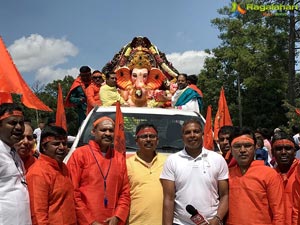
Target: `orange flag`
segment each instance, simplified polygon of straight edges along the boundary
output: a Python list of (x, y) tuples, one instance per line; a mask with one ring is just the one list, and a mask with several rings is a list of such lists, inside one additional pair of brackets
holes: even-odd
[(56, 126), (59, 126), (63, 128), (67, 131), (66, 115), (65, 112), (63, 96), (61, 87), (60, 83), (58, 83), (58, 87), (57, 102), (56, 120)]
[[(32, 91), (23, 79), (16, 67), (10, 55), (7, 50), (3, 41), (1, 37), (0, 38), (0, 93), (4, 92), (9, 94), (13, 93), (22, 95), (21, 100), (24, 105), (29, 108), (46, 111), (53, 111), (49, 107), (44, 104)], [(9, 98), (6, 99), (9, 101)]]
[(218, 110), (215, 117), (214, 124), (214, 139), (217, 140), (218, 140), (218, 135), (219, 129), (223, 126), (228, 125), (232, 126), (233, 125), (231, 119), (229, 112), (229, 110), (227, 104), (223, 87), (222, 86), (220, 93), (220, 95), (218, 105)]
[(204, 141), (203, 145), (206, 149), (211, 150), (215, 149), (214, 148), (213, 138), (212, 125), (212, 114), (211, 105), (209, 105), (207, 109), (206, 120), (205, 126), (204, 129)]
[(114, 135), (115, 133), (114, 140), (114, 149), (124, 154), (125, 156), (126, 150), (126, 144), (124, 130), (124, 122), (123, 117), (120, 106), (120, 102), (117, 102), (116, 105), (116, 111), (115, 122), (115, 126)]

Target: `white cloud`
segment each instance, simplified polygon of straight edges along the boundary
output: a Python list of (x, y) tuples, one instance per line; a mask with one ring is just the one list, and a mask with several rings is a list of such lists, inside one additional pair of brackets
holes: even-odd
[(179, 72), (189, 74), (196, 74), (196, 75), (200, 73), (201, 69), (203, 69), (204, 62), (206, 57), (210, 57), (212, 56), (208, 54), (203, 51), (185, 51), (187, 52), (179, 53), (175, 53), (167, 54), (166, 57)]
[[(28, 37), (23, 37), (15, 41), (8, 49), (17, 67), (20, 72), (30, 72), (38, 70), (44, 70), (43, 67), (53, 67), (64, 63), (68, 61), (69, 56), (75, 57), (78, 53), (78, 49), (71, 43), (64, 38), (60, 39), (50, 38), (45, 38), (38, 34), (32, 34)], [(47, 68), (44, 69), (47, 70)]]
[(62, 69), (58, 68), (59, 69), (55, 69), (52, 67), (43, 67), (39, 69), (36, 74), (35, 80), (37, 80), (44, 84), (50, 83), (54, 81), (53, 80), (63, 79), (65, 76), (70, 75), (74, 77), (75, 78), (77, 77), (79, 72), (77, 68), (66, 69)]
[[(35, 74), (35, 81), (39, 81), (44, 84), (46, 84), (58, 79), (63, 79), (66, 75), (70, 75), (75, 78), (78, 74), (78, 68), (63, 69), (58, 67), (59, 65), (66, 64), (69, 57), (75, 57), (78, 53), (78, 48), (64, 38), (59, 39), (51, 38), (46, 38), (38, 34), (32, 34), (28, 37), (23, 37), (15, 41), (8, 49), (17, 67), (20, 72), (31, 72), (31, 74)], [(187, 51), (182, 53), (173, 53), (166, 55), (167, 58), (179, 72), (190, 74), (198, 74), (203, 67), (205, 58), (211, 56), (203, 51)]]

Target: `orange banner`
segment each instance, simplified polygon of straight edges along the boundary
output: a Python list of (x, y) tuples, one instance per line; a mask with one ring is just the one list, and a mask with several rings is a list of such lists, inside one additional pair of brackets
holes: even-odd
[(58, 83), (58, 87), (57, 102), (56, 120), (56, 126), (59, 126), (63, 128), (67, 131), (67, 126), (65, 110), (64, 105), (63, 95), (60, 83)]
[(42, 102), (32, 91), (23, 79), (21, 75), (15, 65), (9, 53), (6, 48), (4, 43), (1, 37), (0, 38), (0, 85), (0, 93), (5, 92), (10, 94), (13, 93), (22, 95), (21, 100), (26, 107), (44, 111), (53, 111), (49, 107)]
[(220, 95), (218, 105), (218, 110), (215, 117), (214, 124), (214, 139), (217, 140), (218, 140), (218, 133), (221, 127), (227, 125), (232, 126), (232, 122), (227, 104), (223, 87), (222, 86), (220, 93)]
[(212, 127), (212, 112), (211, 105), (209, 105), (207, 109), (206, 120), (205, 126), (204, 129), (204, 140), (203, 145), (206, 149), (210, 150), (214, 150), (213, 136)]
[(124, 154), (125, 156), (126, 150), (126, 144), (124, 130), (124, 123), (123, 116), (121, 111), (120, 102), (117, 102), (116, 105), (115, 129), (114, 132), (115, 133), (114, 140), (114, 149)]

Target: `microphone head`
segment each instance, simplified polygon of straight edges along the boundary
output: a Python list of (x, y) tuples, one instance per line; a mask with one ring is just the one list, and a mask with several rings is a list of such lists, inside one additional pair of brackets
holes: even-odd
[(197, 215), (198, 213), (198, 211), (191, 205), (187, 205), (186, 207), (186, 211), (193, 216)]

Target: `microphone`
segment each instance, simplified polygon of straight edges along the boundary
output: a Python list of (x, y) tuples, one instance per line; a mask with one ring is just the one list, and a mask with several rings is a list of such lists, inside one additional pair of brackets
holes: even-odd
[(188, 205), (186, 206), (186, 210), (190, 215), (191, 213), (191, 218), (190, 216), (191, 221), (197, 225), (207, 225), (209, 224), (207, 220), (206, 220), (204, 216), (202, 216), (192, 205)]

